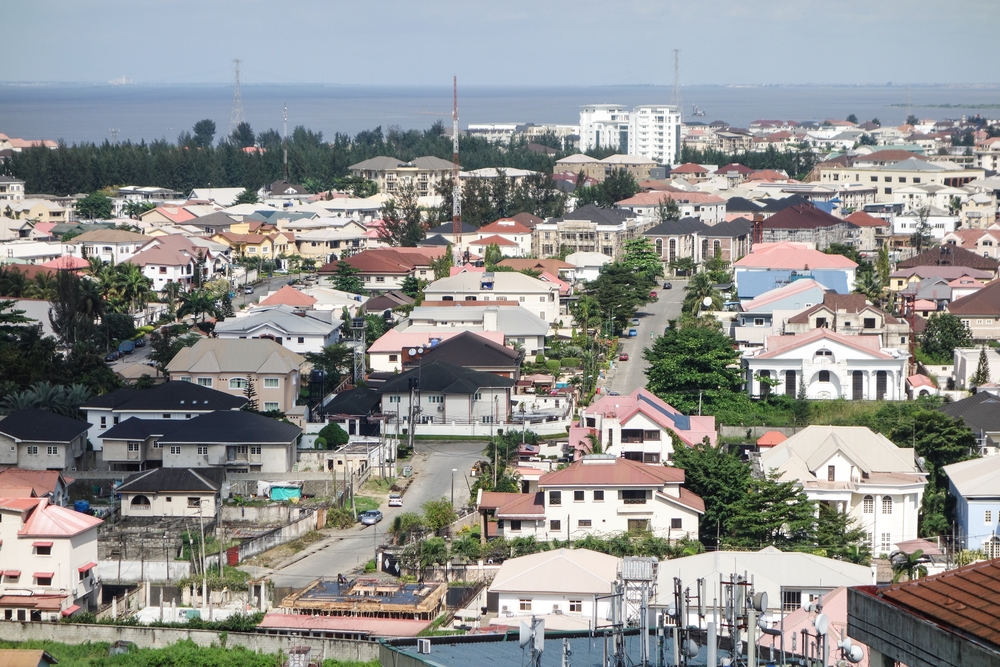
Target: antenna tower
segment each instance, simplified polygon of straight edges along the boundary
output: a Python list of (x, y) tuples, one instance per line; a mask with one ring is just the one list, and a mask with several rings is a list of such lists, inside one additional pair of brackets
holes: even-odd
[(681, 94), (680, 90), (679, 73), (679, 49), (674, 49), (674, 81), (672, 95), (671, 104), (677, 107), (679, 118), (682, 122), (683, 116), (683, 111)]
[(233, 59), (235, 81), (233, 103), (230, 124), (230, 135), (234, 131), (239, 124), (245, 121), (244, 111), (240, 87), (240, 69), (241, 59)]
[(459, 156), (459, 136), (457, 94), (457, 75), (453, 77), (454, 94), (453, 117), (453, 163), (452, 167), (453, 227), (452, 233), (455, 240), (456, 251), (461, 252), (462, 232), (461, 207), (461, 194)]
[(118, 137), (120, 130), (117, 128), (110, 128), (109, 131), (111, 133), (112, 137), (112, 143), (117, 145), (118, 141)]
[(288, 182), (288, 162), (287, 164), (288, 156), (287, 133), (287, 102), (284, 106), (283, 117), (284, 124), (283, 127), (283, 156), (284, 176), (284, 180)]

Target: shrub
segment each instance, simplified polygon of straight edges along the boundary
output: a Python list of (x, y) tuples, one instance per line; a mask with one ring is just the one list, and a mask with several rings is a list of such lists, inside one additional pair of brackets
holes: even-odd
[(546, 361), (546, 366), (549, 371), (553, 373), (558, 373), (560, 369), (560, 361), (554, 359)]
[(579, 367), (581, 364), (580, 359), (572, 357), (566, 357), (561, 360), (561, 367)]
[(545, 354), (538, 354), (535, 358), (535, 363), (538, 365), (542, 365), (546, 363), (546, 359), (544, 355)]

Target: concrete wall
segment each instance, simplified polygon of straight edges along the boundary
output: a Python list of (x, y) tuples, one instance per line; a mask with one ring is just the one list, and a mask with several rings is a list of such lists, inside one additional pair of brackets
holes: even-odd
[[(144, 580), (155, 581), (164, 581), (168, 579), (176, 581), (192, 575), (191, 563), (187, 561), (169, 561), (169, 578), (167, 574), (167, 564), (163, 561), (142, 561), (134, 560), (121, 560), (120, 581), (132, 583)], [(102, 581), (113, 582), (119, 581), (119, 560), (99, 560), (97, 570)]]
[[(95, 642), (131, 641), (141, 648), (164, 648), (182, 640), (190, 640), (200, 646), (219, 645), (221, 633), (207, 630), (192, 630), (177, 628), (168, 628), (50, 623), (0, 622), (0, 632), (6, 641), (54, 641), (72, 644)], [(226, 646), (242, 646), (250, 650), (273, 654), (298, 646), (309, 646), (313, 649), (312, 658), (320, 660), (333, 659), (344, 661), (370, 661), (379, 658), (378, 643), (371, 642), (229, 632), (225, 639)]]
[(284, 524), (298, 521), (303, 516), (304, 508), (295, 506), (276, 504), (260, 507), (226, 506), (222, 507), (222, 521), (227, 522), (239, 522), (246, 521), (264, 524)]
[(751, 432), (750, 437), (754, 442), (764, 434), (769, 431), (776, 431), (781, 433), (788, 437), (792, 436), (797, 432), (798, 428), (794, 427), (751, 426), (719, 426), (720, 437), (727, 438), (746, 438), (748, 429)]

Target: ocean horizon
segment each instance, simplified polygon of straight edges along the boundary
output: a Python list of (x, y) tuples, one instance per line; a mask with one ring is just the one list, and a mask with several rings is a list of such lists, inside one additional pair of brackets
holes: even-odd
[[(217, 139), (228, 133), (233, 102), (233, 84), (88, 84), (0, 82), (0, 134), (27, 139), (55, 139), (71, 143), (111, 141), (115, 129), (119, 141), (173, 140), (204, 117), (217, 122)], [(900, 124), (911, 113), (921, 118), (1000, 117), (1000, 84), (844, 85), (731, 84), (680, 87), (685, 119), (706, 122), (722, 120), (741, 128), (758, 119), (808, 120), (843, 119), (854, 113), (861, 121), (877, 118), (884, 124)], [(452, 91), (450, 86), (381, 86), (338, 84), (243, 84), (241, 88), (245, 117), (255, 131), (282, 129), (282, 109), (287, 103), (289, 131), (299, 125), (321, 133), (329, 141), (338, 133), (352, 135), (378, 127), (425, 130), (438, 120), (451, 123)], [(578, 124), (580, 106), (596, 103), (618, 103), (627, 106), (670, 103), (673, 91), (671, 86), (626, 84), (589, 86), (459, 86), (459, 125), (497, 122)], [(693, 105), (705, 111), (704, 117), (692, 118)]]

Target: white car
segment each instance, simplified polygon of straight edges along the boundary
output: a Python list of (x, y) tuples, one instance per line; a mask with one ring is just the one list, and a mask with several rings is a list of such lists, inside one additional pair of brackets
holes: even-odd
[(390, 493), (388, 500), (388, 507), (402, 507), (403, 503), (402, 496), (397, 493)]

